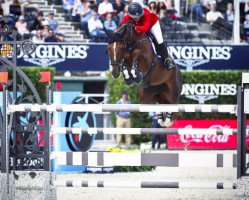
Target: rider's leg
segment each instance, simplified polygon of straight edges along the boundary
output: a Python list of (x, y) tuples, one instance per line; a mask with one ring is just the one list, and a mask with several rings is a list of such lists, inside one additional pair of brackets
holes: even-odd
[(155, 37), (157, 41), (158, 45), (158, 52), (159, 54), (162, 58), (165, 66), (169, 69), (171, 69), (175, 67), (175, 64), (173, 60), (169, 57), (167, 47), (163, 40), (163, 38), (161, 28), (158, 20), (152, 27), (150, 30), (150, 31)]

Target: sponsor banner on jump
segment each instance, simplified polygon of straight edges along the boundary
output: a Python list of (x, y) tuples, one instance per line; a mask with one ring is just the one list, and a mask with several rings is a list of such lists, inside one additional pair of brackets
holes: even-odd
[(40, 66), (44, 67), (48, 66), (52, 66), (56, 67), (56, 71), (105, 71), (109, 69), (109, 58), (106, 52), (107, 46), (106, 44), (72, 43), (48, 43), (44, 44), (36, 44), (36, 50), (30, 55), (24, 55), (21, 50), (17, 53), (17, 66)]
[(234, 96), (234, 98), (237, 94), (237, 85), (235, 84), (223, 84), (225, 83), (217, 84), (211, 84), (213, 83), (207, 84), (198, 83), (194, 84), (183, 84), (183, 86), (181, 94), (182, 95), (189, 99), (191, 99), (198, 102), (200, 104), (204, 104), (206, 101), (219, 98), (221, 96)]
[[(167, 142), (167, 148), (170, 149), (236, 149), (237, 147), (237, 135), (205, 135), (195, 134), (194, 130), (193, 129), (193, 134), (189, 135), (168, 135), (166, 136)], [(171, 128), (184, 128), (189, 129), (196, 128), (219, 129), (229, 128), (236, 129), (237, 127), (237, 120), (233, 119), (229, 120), (174, 120), (174, 126)], [(247, 143), (249, 143), (249, 136), (247, 136)], [(249, 129), (249, 119), (247, 122)]]
[[(57, 71), (104, 71), (109, 70), (109, 57), (107, 52), (106, 54), (107, 44), (85, 43), (47, 43), (45, 44), (37, 44), (35, 52), (30, 55), (23, 55), (22, 51), (18, 51), (18, 66), (55, 66)], [(187, 70), (204, 69), (208, 70), (213, 69), (219, 70), (226, 69), (249, 69), (249, 64), (248, 60), (249, 50), (248, 46), (223, 45), (219, 46), (210, 46), (202, 45), (198, 46), (188, 45), (178, 45), (169, 47), (170, 52), (176, 63), (183, 69)], [(11, 49), (5, 48), (1, 48), (1, 55), (9, 55)]]

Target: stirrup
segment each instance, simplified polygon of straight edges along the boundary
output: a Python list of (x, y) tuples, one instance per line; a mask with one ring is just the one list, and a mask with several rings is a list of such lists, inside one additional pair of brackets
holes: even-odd
[(164, 61), (164, 65), (166, 66), (168, 70), (172, 69), (176, 67), (176, 65), (173, 59), (171, 58), (166, 58)]

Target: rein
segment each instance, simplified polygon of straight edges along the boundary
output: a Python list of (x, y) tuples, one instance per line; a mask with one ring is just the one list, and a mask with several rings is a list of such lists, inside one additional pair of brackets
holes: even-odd
[[(140, 84), (141, 87), (148, 87), (150, 84), (150, 77), (154, 69), (153, 65), (154, 66), (156, 62), (156, 55), (152, 49), (153, 54), (153, 58), (151, 63), (150, 63), (149, 67), (144, 75), (142, 82)], [(132, 42), (128, 42), (129, 45), (128, 52), (131, 53), (143, 42), (149, 40), (151, 48), (152, 48), (152, 45), (149, 36), (146, 35), (146, 37), (138, 40), (132, 45)], [(128, 26), (130, 29), (130, 38), (133, 38), (133, 34), (134, 26), (131, 24), (127, 23), (126, 26)], [(133, 63), (135, 62), (137, 61), (133, 61)]]
[[(138, 49), (138, 46), (142, 44), (144, 42), (148, 40), (150, 43), (151, 49), (152, 47), (152, 45), (149, 36), (146, 35), (146, 37), (141, 39), (137, 39), (136, 41), (132, 40), (134, 38), (133, 36), (133, 32), (135, 29), (134, 25), (130, 24), (131, 23), (126, 23), (125, 25), (127, 30), (127, 26), (130, 30), (129, 29), (130, 39), (132, 39), (128, 42), (124, 42), (123, 38), (118, 39), (122, 41), (120, 41), (124, 46), (122, 49), (122, 56), (120, 60), (113, 60), (110, 56), (110, 64), (113, 65), (118, 65), (119, 67), (119, 71), (123, 70), (125, 67), (125, 57), (126, 53), (131, 53), (136, 49)], [(148, 87), (150, 84), (150, 77), (154, 69), (153, 69), (156, 62), (156, 55), (152, 49), (153, 54), (153, 58), (151, 62), (148, 66), (147, 71), (144, 75), (141, 84), (140, 82), (140, 86), (144, 87)], [(136, 60), (131, 62), (133, 67)], [(138, 65), (137, 68), (139, 68)]]

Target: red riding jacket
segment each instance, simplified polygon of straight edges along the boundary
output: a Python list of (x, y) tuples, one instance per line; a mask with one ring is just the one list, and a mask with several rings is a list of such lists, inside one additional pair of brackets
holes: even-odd
[(122, 23), (124, 23), (128, 21), (131, 21), (132, 24), (135, 25), (136, 28), (135, 28), (137, 32), (145, 32), (145, 33), (149, 31), (154, 24), (158, 21), (158, 16), (155, 14), (150, 12), (148, 9), (144, 8), (143, 7), (144, 14), (139, 20), (138, 22), (137, 22), (127, 14), (126, 14), (122, 20)]

